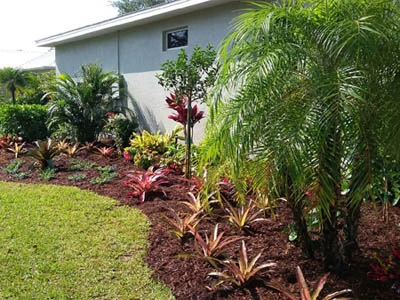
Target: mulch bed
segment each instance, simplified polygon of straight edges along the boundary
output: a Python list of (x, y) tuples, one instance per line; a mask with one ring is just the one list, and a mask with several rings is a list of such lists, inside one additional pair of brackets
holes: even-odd
[[(116, 169), (119, 176), (104, 184), (91, 184), (90, 179), (100, 174), (95, 168), (79, 171), (87, 175), (83, 181), (70, 181), (68, 176), (78, 172), (69, 170), (70, 160), (67, 156), (59, 156), (55, 162), (57, 169), (56, 178), (49, 181), (41, 181), (31, 158), (21, 157), (26, 161), (24, 168), (31, 168), (30, 178), (16, 179), (2, 171), (13, 158), (13, 154), (0, 151), (0, 180), (33, 183), (64, 185), (72, 185), (117, 199), (124, 205), (134, 206), (146, 214), (152, 223), (152, 229), (149, 237), (150, 243), (147, 258), (147, 262), (154, 272), (154, 277), (168, 285), (178, 300), (187, 300), (191, 299), (210, 300), (228, 299), (233, 300), (262, 299), (266, 300), (285, 299), (283, 295), (267, 287), (266, 284), (272, 276), (298, 296), (295, 272), (296, 265), (300, 267), (311, 286), (324, 274), (320, 259), (310, 260), (304, 257), (299, 249), (292, 243), (288, 241), (288, 234), (283, 232), (292, 222), (291, 212), (284, 201), (278, 203), (275, 219), (269, 218), (265, 221), (256, 223), (244, 236), (250, 258), (260, 251), (264, 251), (258, 263), (275, 262), (278, 266), (271, 270), (262, 270), (256, 280), (243, 288), (230, 290), (223, 286), (213, 290), (208, 289), (217, 281), (206, 274), (214, 271), (206, 261), (194, 256), (193, 238), (180, 241), (169, 232), (169, 227), (163, 220), (163, 216), (171, 214), (171, 210), (180, 211), (184, 209), (182, 201), (186, 199), (188, 188), (180, 176), (171, 176), (171, 185), (166, 188), (166, 197), (161, 194), (142, 203), (126, 197), (130, 189), (120, 184), (128, 172), (135, 168), (121, 157), (105, 158), (99, 155), (80, 153), (77, 159), (95, 162), (99, 166), (113, 165)], [(389, 223), (382, 222), (382, 208), (378, 205), (374, 209), (370, 203), (363, 206), (359, 236), (360, 252), (354, 264), (352, 272), (342, 279), (331, 274), (322, 294), (325, 294), (347, 288), (353, 289), (352, 299), (400, 299), (398, 295), (394, 294), (387, 283), (375, 282), (366, 276), (371, 262), (375, 262), (375, 253), (384, 258), (388, 257), (393, 249), (400, 249), (400, 207), (394, 207), (389, 210)], [(234, 228), (221, 216), (217, 218), (221, 231), (235, 236)], [(210, 232), (216, 223), (215, 218), (203, 221), (199, 226), (200, 230)], [(236, 242), (227, 250), (230, 255), (237, 257), (240, 243)], [(218, 215), (218, 210), (214, 212)]]

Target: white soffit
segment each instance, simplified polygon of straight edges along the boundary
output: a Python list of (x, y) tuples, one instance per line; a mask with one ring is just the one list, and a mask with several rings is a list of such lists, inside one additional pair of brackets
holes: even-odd
[(110, 33), (129, 28), (153, 22), (188, 13), (205, 8), (216, 6), (226, 3), (240, 1), (238, 0), (178, 0), (178, 1), (131, 13), (114, 18), (79, 28), (35, 41), (38, 46), (47, 47), (51, 47), (70, 42), (77, 41)]

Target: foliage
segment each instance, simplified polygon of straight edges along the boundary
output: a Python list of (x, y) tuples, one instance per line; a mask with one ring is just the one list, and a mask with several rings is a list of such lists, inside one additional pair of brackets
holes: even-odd
[(28, 80), (27, 72), (20, 69), (10, 68), (12, 67), (7, 67), (0, 70), (0, 84), (4, 85), (6, 89), (11, 95), (12, 100), (12, 104), (16, 105), (16, 95), (24, 90), (24, 88)]
[(380, 200), (383, 204), (383, 215), (386, 222), (390, 221), (389, 220), (388, 212), (391, 205), (395, 206), (400, 203), (400, 170), (398, 160), (390, 159), (390, 157), (381, 155), (382, 158), (374, 162), (376, 165), (380, 166), (377, 176), (374, 177), (372, 184), (371, 198), (375, 200)]
[(114, 178), (118, 176), (119, 175), (115, 172), (102, 172), (100, 176), (97, 176), (91, 179), (90, 182), (92, 184), (104, 184), (109, 182)]
[(60, 141), (58, 144), (59, 149), (66, 154), (71, 158), (77, 155), (82, 149), (81, 147), (80, 149), (80, 144), (81, 143), (77, 142), (73, 144), (69, 144), (69, 142), (64, 148), (61, 144), (60, 146)]
[[(197, 45), (193, 50), (192, 56), (189, 59), (184, 49), (182, 48), (175, 61), (169, 60), (161, 65), (161, 73), (156, 76), (160, 85), (172, 93), (175, 97), (167, 98), (167, 102), (171, 108), (177, 111), (177, 115), (172, 115), (171, 118), (181, 123), (187, 123), (184, 128), (186, 148), (186, 169), (185, 171), (187, 179), (191, 177), (191, 148), (193, 132), (193, 127), (195, 120), (200, 120), (203, 116), (203, 112), (197, 112), (197, 106), (194, 106), (192, 112), (192, 101), (204, 101), (209, 88), (213, 85), (216, 77), (216, 65), (215, 67), (216, 52), (213, 47), (210, 45), (203, 49)], [(190, 112), (186, 112), (186, 122), (184, 120), (185, 110)]]
[(167, 90), (175, 94), (176, 97), (189, 97), (193, 101), (202, 101), (204, 100), (208, 90), (214, 83), (216, 74), (216, 69), (215, 64), (216, 52), (212, 46), (208, 45), (204, 50), (199, 46), (195, 47), (190, 58), (189, 59), (185, 49), (181, 49), (176, 60), (169, 60), (161, 64), (161, 73), (157, 75), (159, 84)]
[(48, 167), (39, 170), (39, 176), (40, 180), (43, 180), (48, 181), (55, 178), (56, 176), (56, 169), (54, 168)]
[(218, 271), (209, 273), (210, 276), (215, 276), (220, 278), (214, 286), (215, 287), (221, 284), (225, 283), (239, 287), (243, 286), (253, 279), (258, 272), (264, 269), (276, 266), (276, 263), (266, 263), (256, 266), (256, 263), (261, 256), (262, 252), (260, 252), (254, 257), (249, 261), (248, 256), (247, 249), (244, 241), (242, 241), (240, 255), (237, 262), (230, 259), (223, 262), (223, 264), (226, 268), (226, 272), (222, 272)]
[(84, 180), (86, 178), (86, 174), (78, 173), (68, 176), (68, 180), (75, 181), (75, 182), (78, 181)]
[[(357, 232), (361, 202), (368, 197), (373, 179), (382, 167), (373, 163), (379, 156), (377, 150), (397, 159), (400, 134), (396, 129), (400, 126), (398, 94), (400, 89), (399, 80), (400, 66), (398, 57), (400, 46), (399, 23), (400, 9), (397, 1), (385, 0), (328, 0), (292, 1), (286, 0), (272, 3), (264, 1), (256, 4), (236, 19), (233, 32), (224, 40), (219, 54), (220, 62), (219, 76), (210, 97), (210, 108), (207, 136), (203, 146), (203, 161), (205, 165), (226, 164), (233, 180), (240, 177), (250, 159), (259, 165), (253, 181), (256, 186), (264, 188), (270, 199), (285, 197), (292, 209), (303, 251), (311, 257), (313, 253), (308, 246), (311, 241), (304, 223), (305, 208), (319, 207), (322, 229), (319, 235), (324, 267), (328, 270), (343, 271), (350, 263), (357, 249)], [(348, 192), (342, 196), (343, 181), (347, 181)], [(305, 196), (306, 190), (316, 196), (312, 199)], [(339, 215), (339, 208), (344, 212)]]
[(192, 234), (195, 236), (195, 247), (196, 251), (208, 261), (212, 266), (217, 267), (217, 263), (226, 252), (226, 247), (231, 244), (243, 239), (242, 237), (228, 237), (223, 239), (224, 232), (218, 233), (218, 224), (216, 224), (213, 231), (208, 237), (206, 234), (204, 240), (199, 232), (194, 229), (191, 229)]
[[(188, 108), (187, 110), (188, 102), (188, 96), (183, 96), (177, 97), (176, 95), (171, 93), (169, 97), (165, 97), (169, 108), (175, 111), (176, 113), (168, 116), (168, 118), (185, 126), (187, 125), (188, 119)], [(202, 119), (204, 118), (204, 111), (199, 111), (197, 104), (191, 107), (190, 115), (191, 113), (190, 120), (190, 126), (192, 127)]]
[(228, 218), (231, 224), (241, 231), (250, 227), (253, 223), (266, 220), (263, 216), (263, 211), (259, 209), (254, 205), (253, 201), (248, 201), (248, 203), (244, 205), (240, 205), (236, 208), (227, 201), (225, 201), (226, 206), (225, 210), (229, 213)]
[(71, 133), (73, 138), (82, 143), (95, 141), (102, 131), (106, 121), (108, 112), (117, 110), (118, 90), (119, 77), (115, 73), (109, 72), (104, 72), (101, 67), (95, 64), (81, 65), (81, 73), (76, 75), (81, 79), (76, 83), (70, 75), (63, 73), (57, 79), (57, 84), (51, 91), (50, 95), (55, 98), (49, 104), (48, 111), (49, 115), (48, 126), (55, 129), (59, 126), (66, 125), (72, 128)]
[(16, 159), (17, 158), (21, 155), (21, 154), (26, 153), (26, 149), (24, 149), (26, 142), (20, 143), (16, 141), (11, 143), (10, 147), (7, 148), (7, 151), (15, 153), (14, 154)]
[(96, 148), (99, 153), (104, 157), (108, 158), (112, 156), (114, 153), (114, 148), (112, 147), (107, 147), (103, 146), (105, 147), (98, 147)]
[(104, 167), (97, 167), (96, 169), (101, 172), (101, 175), (93, 178), (90, 181), (91, 184), (102, 184), (106, 183), (110, 181), (114, 178), (118, 176), (118, 174), (113, 166), (108, 165)]
[(111, 134), (112, 138), (113, 138), (118, 149), (121, 149), (128, 146), (133, 133), (138, 129), (138, 124), (134, 115), (128, 118), (119, 113), (109, 113), (108, 118), (104, 127), (104, 132)]
[(215, 193), (212, 193), (204, 197), (204, 193), (198, 193), (195, 196), (192, 192), (188, 192), (187, 195), (187, 201), (181, 202), (185, 205), (194, 213), (203, 213), (210, 210), (210, 205), (213, 203), (217, 202), (217, 200), (213, 198)]
[(60, 151), (57, 145), (52, 139), (48, 139), (47, 141), (34, 141), (35, 145), (36, 143), (37, 149), (32, 150), (28, 151), (27, 155), (31, 156), (39, 162), (41, 169), (49, 168), (53, 168), (54, 167), (53, 158), (59, 154), (60, 154)]
[(27, 72), (27, 81), (24, 87), (24, 91), (17, 99), (17, 104), (35, 104), (46, 105), (50, 99), (49, 95), (46, 95), (46, 91), (48, 91), (50, 86), (55, 85), (56, 81), (56, 76), (55, 71), (49, 71), (51, 72), (35, 73), (31, 72)]
[(44, 139), (48, 134), (46, 124), (47, 116), (46, 107), (41, 105), (0, 105), (0, 135), (20, 136), (27, 141), (32, 141), (38, 139)]
[(141, 202), (144, 202), (149, 194), (153, 193), (162, 192), (166, 197), (166, 194), (162, 187), (162, 185), (169, 183), (167, 178), (164, 173), (164, 169), (161, 168), (156, 170), (152, 167), (150, 167), (145, 171), (140, 174), (136, 174), (132, 173), (131, 174), (127, 174), (128, 180), (122, 182), (122, 185), (130, 188), (134, 191), (129, 192), (128, 197), (138, 197)]
[(156, 5), (161, 4), (172, 2), (177, 0), (114, 0), (110, 2), (112, 6), (118, 9), (119, 15), (123, 15), (132, 12), (142, 10), (149, 7)]
[(197, 213), (188, 214), (184, 214), (176, 213), (178, 212), (172, 210), (173, 217), (171, 218), (164, 216), (164, 220), (170, 227), (171, 232), (177, 237), (180, 239), (185, 239), (188, 235), (192, 235), (194, 230), (202, 219), (198, 216), (201, 214)]
[(400, 252), (394, 250), (387, 260), (385, 261), (378, 257), (376, 257), (378, 263), (371, 263), (370, 266), (372, 270), (367, 273), (368, 277), (374, 280), (379, 281), (386, 282), (390, 282), (392, 289), (399, 293), (400, 293)]
[(86, 152), (91, 153), (95, 150), (95, 143), (93, 142), (85, 142), (82, 147), (85, 151), (86, 149)]
[(10, 136), (9, 135), (5, 135), (5, 136), (0, 137), (0, 149), (5, 149), (11, 146), (12, 140)]
[(29, 177), (30, 173), (28, 172), (24, 172), (19, 169), (24, 165), (24, 161), (19, 159), (16, 159), (12, 161), (4, 168), (3, 167), (3, 171), (8, 174), (15, 178), (20, 179), (26, 178)]
[(92, 162), (86, 161), (81, 160), (72, 158), (70, 161), (70, 165), (69, 170), (73, 171), (77, 171), (85, 169), (90, 169), (96, 166), (96, 164)]
[(167, 153), (172, 145), (176, 144), (179, 137), (180, 132), (182, 131), (182, 127), (176, 127), (170, 134), (166, 132), (162, 135), (159, 131), (152, 135), (149, 131), (144, 130), (141, 134), (135, 133), (133, 138), (130, 142), (130, 147), (125, 148), (124, 151), (128, 154), (124, 154), (132, 158), (135, 165), (139, 166), (144, 169), (150, 168), (149, 167), (160, 160), (160, 156)]
[[(300, 267), (297, 265), (296, 272), (297, 280), (300, 290), (301, 299), (297, 297), (291, 293), (276, 280), (272, 279), (272, 283), (269, 283), (268, 286), (274, 288), (282, 293), (290, 299), (295, 300), (317, 300), (319, 295), (323, 288), (327, 280), (329, 273), (326, 274), (319, 280), (314, 289), (314, 291), (309, 290), (303, 274)], [(344, 300), (351, 299), (349, 298), (336, 298), (337, 296), (348, 293), (353, 292), (349, 289), (345, 289), (337, 292), (332, 293), (324, 297), (322, 300), (332, 300), (330, 299)]]
[(175, 299), (167, 287), (152, 279), (152, 272), (144, 261), (149, 244), (148, 239), (150, 224), (146, 216), (136, 209), (120, 206), (115, 200), (75, 188), (49, 185), (25, 185), (0, 182), (0, 189), (0, 227), (8, 229), (0, 231), (0, 239), (2, 246), (0, 252), (1, 268), (0, 275), (1, 297), (7, 299), (93, 299), (97, 298), (112, 299)]

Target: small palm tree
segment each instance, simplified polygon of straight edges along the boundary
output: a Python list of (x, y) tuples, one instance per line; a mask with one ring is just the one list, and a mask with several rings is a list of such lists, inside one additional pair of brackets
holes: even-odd
[(60, 124), (66, 124), (73, 129), (76, 134), (75, 138), (82, 143), (95, 141), (102, 130), (103, 129), (108, 112), (116, 110), (116, 103), (118, 100), (118, 88), (119, 78), (115, 73), (109, 72), (103, 72), (102, 68), (95, 64), (81, 65), (81, 74), (79, 74), (80, 80), (76, 82), (69, 74), (62, 74), (58, 77), (56, 86), (52, 92), (55, 99), (49, 105), (48, 111), (49, 113), (49, 127), (55, 127)]
[(357, 249), (357, 231), (361, 202), (367, 197), (372, 180), (382, 166), (374, 164), (380, 152), (395, 158), (400, 142), (400, 104), (398, 97), (400, 90), (400, 30), (399, 26), (400, 10), (399, 2), (391, 0), (282, 0), (275, 3), (261, 2), (237, 18), (233, 33), (226, 38), (219, 54), (221, 66), (219, 76), (211, 98), (210, 125), (204, 147), (204, 160), (222, 161), (231, 166), (233, 177), (242, 178), (241, 173), (250, 160), (257, 161), (254, 182), (260, 185), (271, 185), (267, 191), (278, 192), (278, 196), (285, 196), (293, 211), (297, 232), (306, 253), (312, 256), (313, 252), (306, 225), (307, 209), (317, 208), (319, 213), (321, 246), (326, 270), (341, 271), (351, 259)]
[(28, 80), (27, 73), (19, 69), (11, 68), (12, 67), (7, 67), (0, 70), (0, 83), (4, 85), (6, 89), (11, 95), (13, 104), (16, 104), (16, 93), (23, 90)]

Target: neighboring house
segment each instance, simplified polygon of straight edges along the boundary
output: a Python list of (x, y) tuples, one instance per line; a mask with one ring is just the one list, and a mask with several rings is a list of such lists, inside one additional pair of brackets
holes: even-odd
[[(247, 5), (238, 0), (179, 0), (174, 2), (129, 14), (49, 37), (37, 41), (38, 46), (54, 47), (56, 51), (56, 69), (58, 73), (65, 72), (72, 75), (77, 73), (82, 64), (97, 63), (102, 66), (105, 71), (115, 71), (123, 76), (127, 85), (128, 105), (134, 108), (143, 129), (164, 131), (172, 128), (177, 124), (167, 118), (169, 111), (164, 101), (167, 93), (158, 83), (155, 75), (160, 69), (160, 65), (168, 59), (176, 59), (177, 55), (181, 48), (185, 48), (190, 56), (193, 48), (197, 45), (204, 47), (210, 44), (217, 48), (221, 41), (230, 31), (232, 19)], [(200, 125), (194, 135), (198, 137), (202, 130)]]
[(47, 72), (55, 70), (55, 51), (56, 50), (52, 49), (47, 52), (43, 53), (40, 55), (34, 58), (27, 61), (19, 66), (20, 69), (27, 71), (35, 72), (36, 73)]
[(16, 69), (20, 69), (32, 71), (47, 71), (55, 69), (55, 54), (54, 50), (45, 51), (45, 49), (35, 48), (33, 49), (20, 49), (16, 50), (6, 49), (0, 49), (0, 69), (7, 67), (11, 67)]

